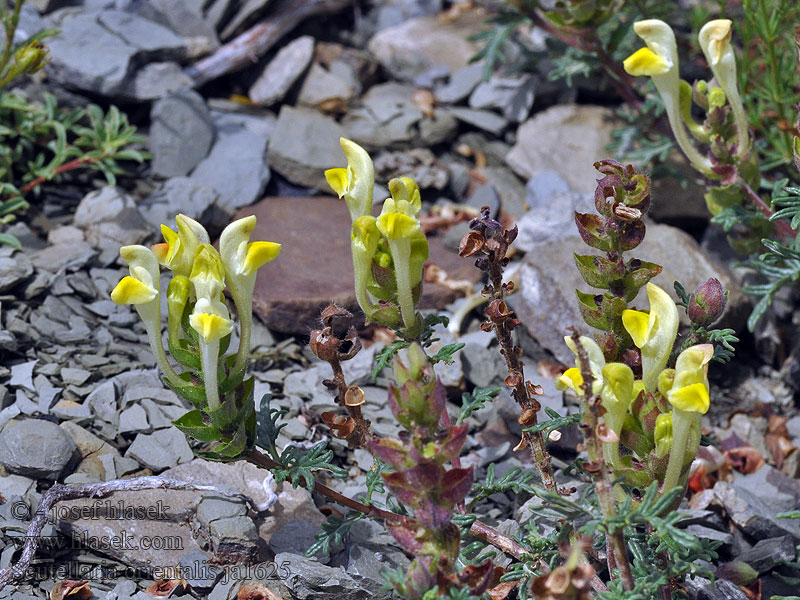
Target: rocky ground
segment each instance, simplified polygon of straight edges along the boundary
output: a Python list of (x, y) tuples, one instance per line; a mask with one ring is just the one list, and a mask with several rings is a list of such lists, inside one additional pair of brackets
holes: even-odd
[[(519, 329), (531, 377), (545, 389), (544, 404), (562, 414), (576, 410), (549, 381), (558, 363), (573, 362), (562, 340), (568, 326), (581, 324), (572, 289), (583, 286), (571, 256), (582, 249), (571, 211), (589, 209), (595, 178), (592, 162), (607, 156), (616, 98), (597, 92), (595, 81), (581, 81), (574, 89), (548, 81), (545, 60), (532, 72), (483, 78), (482, 64), (468, 64), (479, 47), (467, 37), (485, 28), (485, 9), (433, 0), (389, 0), (347, 7), (345, 2), (310, 2), (317, 12), (291, 17), (292, 3), (264, 0), (193, 2), (189, 0), (32, 0), (22, 14), (26, 33), (53, 26), (62, 31), (48, 42), (52, 58), (44, 77), (23, 84), (21, 91), (35, 98), (45, 88), (68, 105), (91, 101), (121, 105), (147, 136), (153, 159), (111, 188), (85, 177), (46, 187), (27, 217), (5, 229), (21, 239), (23, 251), (0, 246), (0, 537), (0, 570), (15, 560), (33, 508), (52, 482), (85, 483), (152, 474), (234, 490), (233, 498), (210, 492), (157, 490), (116, 494), (102, 517), (86, 509), (97, 502), (68, 501), (44, 531), (47, 541), (35, 563), (36, 577), (0, 592), (0, 599), (43, 598), (62, 579), (88, 579), (94, 598), (145, 600), (154, 575), (141, 569), (181, 566), (192, 595), (220, 600), (234, 597), (241, 580), (265, 583), (279, 598), (349, 600), (387, 597), (379, 570), (408, 563), (380, 523), (358, 522), (342, 547), (311, 559), (303, 555), (332, 507), (250, 465), (213, 463), (193, 458), (191, 445), (171, 424), (187, 407), (161, 383), (135, 311), (113, 304), (108, 295), (125, 270), (118, 260), (119, 245), (156, 242), (158, 226), (185, 212), (218, 232), (235, 214), (257, 213), (260, 225), (254, 237), (284, 244), (280, 259), (261, 270), (255, 305), (260, 320), (253, 338), (256, 398), (269, 391), (288, 413), (280, 443), (305, 445), (330, 438), (318, 415), (332, 407), (331, 395), (320, 383), (331, 374), (303, 345), (323, 306), (332, 300), (353, 307), (347, 209), (329, 195), (322, 170), (345, 164), (337, 139), (348, 136), (372, 151), (382, 200), (389, 178), (410, 174), (422, 187), (430, 224), (431, 262), (423, 306), (453, 315), (481, 287), (477, 271), (454, 253), (469, 217), (483, 205), (520, 230), (515, 261), (521, 288), (512, 301), (525, 327)], [(762, 575), (762, 598), (793, 592), (774, 575), (782, 560), (794, 560), (800, 525), (775, 515), (800, 507), (800, 419), (795, 398), (800, 381), (800, 364), (785, 325), (799, 315), (787, 295), (752, 336), (743, 327), (752, 302), (738, 291), (747, 273), (733, 270), (723, 234), (707, 226), (700, 188), (656, 181), (653, 217), (637, 256), (666, 267), (655, 282), (669, 290), (677, 279), (689, 290), (714, 275), (731, 291), (726, 320), (742, 337), (737, 358), (728, 366), (713, 365), (713, 406), (704, 423), (714, 443), (701, 454), (709, 476), (685, 504), (686, 526), (698, 536), (721, 541), (721, 561), (745, 561)], [(492, 406), (474, 415), (463, 463), (502, 474), (515, 466), (532, 467), (511, 449), (518, 441), (517, 409), (505, 390)], [(440, 332), (441, 343), (466, 342), (454, 364), (439, 370), (455, 412), (463, 390), (502, 384), (503, 364), (490, 335), (480, 331), (476, 312), (458, 330)], [(243, 70), (217, 77), (204, 58), (256, 23), (281, 17), (285, 31)], [(366, 414), (382, 436), (396, 431), (386, 400), (386, 380), (369, 378), (381, 335), (366, 330), (366, 347), (345, 369), (348, 381), (366, 390)], [(531, 518), (529, 498), (494, 494), (480, 509), (486, 520), (511, 536)], [(372, 458), (331, 438), (330, 445), (352, 477), (328, 483), (347, 496), (363, 493)], [(745, 592), (725, 581), (716, 590), (699, 578), (688, 586), (696, 598), (745, 599)], [(163, 507), (156, 519), (114, 520), (114, 507)], [(576, 455), (577, 432), (568, 432), (551, 448), (560, 466)], [(128, 532), (152, 543), (96, 546), (92, 541)], [(235, 554), (250, 559), (248, 570), (214, 564)], [(526, 43), (541, 48), (545, 36), (534, 29)]]

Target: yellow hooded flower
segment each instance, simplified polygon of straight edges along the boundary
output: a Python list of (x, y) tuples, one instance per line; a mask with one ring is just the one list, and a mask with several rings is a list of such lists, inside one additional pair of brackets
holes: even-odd
[(329, 169), (325, 171), (325, 176), (328, 183), (340, 198), (344, 197), (353, 222), (360, 216), (371, 214), (374, 180), (374, 169), (372, 160), (367, 152), (360, 146), (354, 142), (342, 137), (339, 141), (347, 159), (347, 167)]
[[(421, 255), (427, 255), (427, 240), (420, 240), (420, 224), (417, 216), (421, 208), (421, 202), (418, 188), (415, 182), (409, 178), (398, 178), (389, 182), (389, 187), (392, 197), (385, 199), (381, 213), (375, 223), (378, 230), (387, 240), (392, 258), (397, 288), (397, 299), (405, 327), (411, 327), (417, 322), (413, 298), (413, 288), (421, 279), (422, 261), (418, 260)], [(412, 258), (412, 239), (415, 243), (415, 252)]]
[(376, 224), (376, 218), (369, 215), (359, 216), (354, 220), (351, 232), (351, 251), (353, 263), (356, 300), (368, 319), (376, 306), (370, 301), (367, 289), (372, 279), (372, 262), (377, 250), (381, 235)]
[(201, 224), (183, 214), (176, 216), (177, 232), (165, 225), (161, 225), (161, 231), (166, 243), (156, 244), (151, 248), (161, 264), (173, 271), (177, 275), (190, 275), (195, 254), (199, 246), (203, 244), (209, 244), (210, 240), (207, 232)]
[(123, 278), (111, 293), (111, 299), (118, 304), (133, 304), (145, 326), (150, 344), (157, 362), (167, 378), (171, 383), (176, 384), (181, 380), (169, 363), (161, 339), (160, 294), (160, 276), (158, 260), (155, 255), (149, 248), (139, 245), (131, 245), (120, 248), (120, 256), (128, 263), (130, 275)]
[(659, 374), (665, 367), (673, 346), (677, 334), (679, 323), (679, 317), (677, 308), (674, 302), (666, 292), (654, 284), (647, 283), (647, 293), (650, 305), (649, 313), (630, 309), (623, 311), (622, 317), (623, 325), (630, 335), (635, 345), (641, 349), (643, 380), (647, 391), (656, 392)]
[(667, 392), (667, 398), (673, 408), (672, 415), (672, 435), (673, 441), (662, 490), (665, 491), (679, 485), (698, 449), (701, 435), (701, 417), (708, 411), (710, 404), (709, 389), (707, 375), (708, 365), (714, 353), (713, 344), (701, 344), (685, 349), (677, 358), (674, 377), (671, 388)]
[(707, 22), (700, 31), (698, 37), (700, 46), (713, 73), (719, 85), (722, 89), (732, 109), (737, 129), (737, 150), (740, 154), (746, 152), (749, 148), (748, 120), (738, 90), (736, 61), (734, 53), (730, 43), (732, 22), (727, 19), (718, 19)]
[(635, 22), (633, 27), (636, 34), (644, 40), (647, 46), (637, 51), (624, 61), (623, 66), (630, 75), (637, 76), (646, 75), (651, 77), (656, 88), (662, 99), (669, 122), (677, 142), (692, 164), (704, 175), (711, 175), (710, 161), (699, 153), (688, 138), (680, 113), (680, 84), (677, 47), (674, 34), (669, 25), (657, 18)]
[[(603, 387), (603, 369), (606, 365), (603, 352), (594, 340), (586, 336), (579, 336), (579, 342), (585, 351), (589, 361), (589, 367), (593, 380), (591, 394), (599, 394)], [(555, 387), (560, 390), (571, 389), (580, 397), (584, 394), (581, 388), (584, 382), (580, 367), (577, 347), (571, 336), (565, 336), (564, 339), (566, 344), (576, 357), (576, 367), (570, 368), (555, 380)]]
[(223, 231), (220, 238), (220, 254), (230, 292), (238, 311), (241, 328), (241, 339), (235, 363), (234, 371), (244, 367), (249, 351), (252, 323), (252, 304), (257, 272), (260, 267), (278, 257), (281, 247), (278, 243), (263, 241), (249, 241), (257, 222), (256, 216), (252, 215), (237, 220), (227, 226)]
[(685, 349), (677, 358), (674, 378), (672, 386), (667, 393), (667, 398), (674, 408), (684, 411), (706, 414), (710, 406), (709, 386), (707, 377), (708, 365), (714, 354), (713, 344), (701, 344)]

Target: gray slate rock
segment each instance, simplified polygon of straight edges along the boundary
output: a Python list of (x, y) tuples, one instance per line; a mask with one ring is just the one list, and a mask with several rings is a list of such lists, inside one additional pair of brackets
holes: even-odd
[(736, 560), (747, 563), (761, 575), (772, 569), (781, 561), (785, 561), (790, 562), (794, 561), (796, 554), (796, 545), (791, 535), (787, 535), (776, 538), (765, 539), (758, 541), (753, 548), (743, 553), (736, 556)]
[(713, 585), (709, 580), (699, 577), (687, 578), (682, 585), (687, 589), (690, 597), (696, 600), (747, 600), (747, 595), (742, 591), (733, 582), (723, 579), (717, 579)]
[(116, 10), (103, 10), (95, 12), (81, 12), (65, 9), (48, 17), (51, 25), (59, 30), (58, 34), (48, 39), (48, 45), (52, 59), (45, 69), (53, 80), (66, 86), (110, 96), (126, 96), (130, 94), (127, 88), (136, 69), (144, 63), (155, 60), (179, 60), (186, 54), (186, 43), (169, 29), (139, 16)]
[(342, 121), (348, 137), (369, 149), (402, 148), (411, 146), (416, 147), (426, 147), (440, 143), (451, 138), (457, 129), (457, 120), (445, 110), (437, 110), (432, 117), (424, 115), (420, 108), (412, 101), (413, 86), (390, 82), (373, 86), (362, 99), (362, 105), (348, 112)]
[(173, 224), (177, 214), (184, 214), (201, 222), (207, 222), (209, 216), (219, 197), (219, 193), (211, 187), (187, 177), (173, 177), (164, 182), (145, 200), (140, 205), (140, 211), (149, 224), (156, 228), (163, 224)]
[(10, 386), (15, 387), (23, 387), (33, 391), (35, 390), (32, 376), (34, 367), (38, 361), (36, 359), (11, 366), (11, 377), (9, 383)]
[(485, 66), (483, 62), (476, 62), (455, 71), (451, 76), (448, 83), (435, 91), (436, 100), (440, 103), (451, 104), (459, 103), (467, 97), (483, 79), (483, 72)]
[(205, 496), (197, 507), (197, 520), (208, 532), (212, 538), (213, 547), (215, 552), (220, 553), (230, 552), (245, 556), (254, 556), (257, 551), (258, 533), (254, 523), (247, 514), (247, 504), (240, 498), (213, 496)]
[(187, 581), (193, 588), (204, 591), (211, 589), (219, 578), (223, 573), (223, 569), (212, 563), (213, 557), (202, 551), (196, 549), (191, 550), (181, 557), (179, 565), (180, 569), (181, 577)]
[[(273, 553), (277, 554), (285, 552), (301, 555), (304, 555), (306, 551), (315, 541), (315, 537), (319, 530), (318, 526), (307, 521), (294, 519), (289, 521), (273, 533), (269, 541), (269, 546)], [(327, 560), (321, 561), (327, 563)]]
[(332, 567), (324, 565), (315, 560), (293, 553), (283, 553), (275, 555), (274, 563), (282, 566), (285, 562), (290, 575), (284, 583), (292, 590), (292, 596), (298, 600), (317, 600), (324, 597), (335, 598), (339, 600), (368, 600), (374, 598), (370, 590), (361, 583), (357, 581), (342, 567)]
[(202, 13), (203, 4), (209, 4), (195, 0), (145, 0), (134, 3), (132, 7), (137, 14), (154, 22), (164, 25), (184, 39), (187, 49), (187, 57), (197, 57), (212, 52), (220, 45), (213, 25), (206, 20)]
[(324, 170), (345, 164), (345, 159), (339, 143), (339, 138), (345, 135), (343, 128), (335, 121), (314, 110), (291, 107), (285, 104), (280, 110), (274, 133), (271, 139), (268, 157), (270, 166), (293, 183), (304, 186), (328, 189), (327, 183), (324, 177)]
[(452, 107), (447, 111), (459, 120), (470, 125), (499, 136), (507, 126), (506, 119), (494, 112), (486, 110), (479, 110), (462, 107)]
[(260, 197), (269, 181), (271, 173), (266, 161), (268, 139), (244, 127), (218, 129), (218, 137), (209, 154), (192, 172), (190, 177), (193, 181), (209, 186), (219, 194), (217, 206), (230, 216), (239, 208), (253, 203)]
[(171, 93), (192, 85), (193, 81), (184, 73), (180, 65), (173, 61), (165, 61), (161, 62), (150, 62), (137, 71), (130, 84), (126, 89), (126, 95), (140, 101), (147, 101), (159, 99)]
[(267, 7), (271, 0), (243, 0), (237, 3), (238, 9), (235, 15), (225, 27), (220, 35), (221, 39), (226, 40), (233, 35), (244, 25), (250, 21)]
[(215, 127), (204, 99), (196, 92), (190, 89), (182, 89), (154, 103), (151, 112), (151, 124), (149, 140), (149, 147), (154, 156), (152, 166), (154, 173), (165, 177), (186, 176), (208, 153), (215, 138)]
[(538, 113), (520, 125), (516, 134), (516, 143), (506, 157), (507, 164), (526, 180), (539, 171), (546, 170), (558, 172), (574, 190), (593, 192), (598, 174), (592, 165), (598, 160), (607, 156), (606, 146), (611, 142), (611, 131), (614, 126), (612, 112), (609, 108), (587, 105), (558, 105)]
[(470, 95), (469, 106), (475, 109), (497, 109), (502, 111), (505, 119), (518, 123), (526, 119), (529, 114), (534, 101), (536, 80), (533, 76), (529, 75), (519, 78), (493, 76), (488, 82), (481, 82)]
[(77, 448), (71, 437), (62, 429), (52, 422), (36, 419), (27, 419), (0, 432), (0, 461), (8, 471), (29, 477), (56, 480), (72, 460)]
[(303, 74), (310, 64), (314, 51), (314, 38), (310, 36), (301, 36), (284, 46), (269, 63), (250, 88), (248, 95), (253, 102), (265, 106), (269, 106), (282, 100), (291, 87)]
[(20, 251), (16, 251), (9, 256), (4, 256), (0, 257), (0, 293), (4, 293), (10, 290), (29, 279), (33, 273), (33, 265), (30, 258), (24, 253)]
[(173, 427), (156, 431), (152, 434), (139, 433), (125, 454), (126, 457), (131, 457), (139, 461), (143, 465), (154, 471), (160, 471), (192, 459), (193, 454), (183, 433)]

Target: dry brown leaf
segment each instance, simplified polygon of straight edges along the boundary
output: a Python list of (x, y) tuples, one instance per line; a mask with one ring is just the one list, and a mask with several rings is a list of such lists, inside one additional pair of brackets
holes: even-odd
[(520, 580), (515, 581), (510, 581), (501, 583), (493, 587), (487, 591), (492, 600), (504, 600), (518, 584)]
[(746, 474), (752, 473), (764, 466), (765, 461), (762, 455), (752, 446), (743, 446), (734, 448), (725, 452), (726, 459), (732, 467)]
[(54, 585), (50, 592), (50, 600), (64, 600), (68, 598), (71, 600), (87, 600), (93, 596), (93, 592), (89, 587), (87, 580), (64, 580)]
[(145, 593), (155, 598), (167, 598), (173, 595), (178, 590), (183, 591), (188, 587), (188, 583), (182, 579), (178, 579), (166, 580), (162, 579), (156, 581), (145, 589)]
[(239, 589), (237, 593), (237, 600), (283, 600), (281, 597), (262, 584), (256, 583), (244, 583)]

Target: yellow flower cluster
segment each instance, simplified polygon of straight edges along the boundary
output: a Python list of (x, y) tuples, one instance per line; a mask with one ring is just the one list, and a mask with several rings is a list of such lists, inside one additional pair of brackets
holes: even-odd
[[(406, 177), (396, 178), (389, 182), (390, 197), (384, 201), (380, 214), (377, 218), (371, 215), (374, 183), (374, 169), (372, 161), (367, 152), (354, 142), (341, 137), (340, 142), (348, 163), (347, 168), (333, 168), (325, 172), (326, 180), (339, 197), (345, 199), (352, 220), (351, 247), (354, 271), (356, 299), (368, 319), (388, 325), (400, 325), (393, 316), (399, 312), (401, 324), (410, 329), (419, 324), (415, 309), (415, 297), (422, 279), (422, 267), (428, 256), (428, 245), (425, 236), (420, 230), (419, 213), (421, 209), (420, 191), (413, 179)], [(392, 277), (388, 278), (374, 275), (376, 270), (390, 269)], [(375, 300), (394, 301), (397, 307), (379, 306)]]
[[(641, 354), (642, 377), (637, 381), (630, 366), (620, 363), (606, 363), (601, 348), (589, 337), (580, 337), (579, 341), (588, 360), (592, 379), (591, 394), (600, 396), (604, 412), (601, 418), (613, 436), (604, 446), (606, 461), (618, 470), (625, 467), (620, 457), (619, 442), (629, 427), (643, 434), (647, 429), (652, 437), (650, 446), (660, 456), (670, 455), (664, 476), (662, 489), (666, 490), (678, 485), (688, 460), (694, 459), (700, 440), (700, 418), (709, 410), (710, 400), (707, 369), (713, 354), (713, 345), (701, 344), (685, 349), (678, 355), (674, 369), (666, 368), (678, 332), (679, 316), (675, 303), (665, 291), (652, 283), (647, 283), (650, 311), (624, 310), (622, 317), (624, 326)], [(570, 336), (564, 340), (576, 356), (576, 367), (569, 369), (555, 381), (559, 389), (570, 389), (582, 396), (584, 383), (576, 344)], [(662, 410), (651, 428), (641, 426), (642, 415), (632, 414), (634, 403), (641, 407), (671, 406), (672, 411)]]
[(221, 235), (219, 252), (211, 245), (208, 233), (200, 223), (184, 215), (177, 215), (177, 232), (164, 224), (160, 229), (165, 241), (150, 248), (136, 245), (122, 247), (119, 254), (129, 265), (130, 275), (123, 278), (111, 293), (112, 300), (119, 304), (133, 304), (144, 323), (158, 364), (172, 385), (186, 384), (169, 363), (161, 339), (160, 278), (159, 263), (173, 272), (167, 292), (169, 346), (178, 347), (181, 319), (188, 303), (193, 302), (189, 320), (190, 326), (198, 335), (208, 404), (211, 411), (219, 405), (217, 382), (220, 341), (233, 331), (233, 323), (222, 293), (227, 285), (238, 311), (241, 327), (240, 342), (233, 370), (244, 368), (249, 349), (250, 334), (252, 327), (252, 301), (257, 269), (279, 256), (280, 243), (249, 240), (256, 223), (255, 216), (244, 217), (228, 225)]

